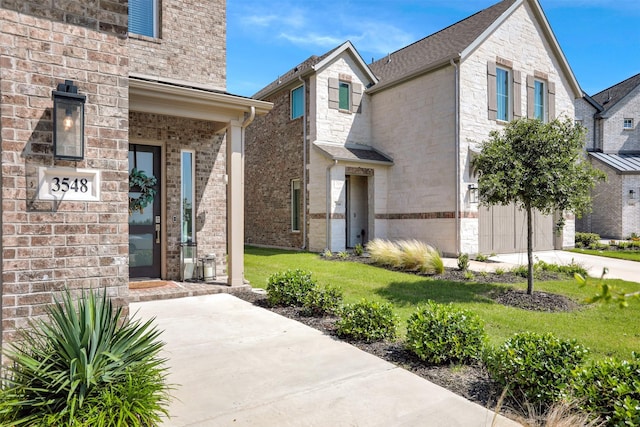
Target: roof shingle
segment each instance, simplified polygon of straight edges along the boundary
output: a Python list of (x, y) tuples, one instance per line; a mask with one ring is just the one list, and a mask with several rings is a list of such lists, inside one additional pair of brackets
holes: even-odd
[(592, 96), (591, 98), (601, 105), (605, 109), (601, 114), (605, 113), (625, 97), (633, 90), (640, 85), (640, 73), (623, 81)]

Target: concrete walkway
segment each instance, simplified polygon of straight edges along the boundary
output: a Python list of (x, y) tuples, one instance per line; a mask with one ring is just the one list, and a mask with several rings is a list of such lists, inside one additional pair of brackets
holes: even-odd
[(162, 338), (166, 343), (164, 356), (169, 357), (169, 383), (179, 384), (169, 409), (171, 417), (164, 426), (296, 426), (337, 426), (517, 426), (517, 424), (407, 371), (295, 321), (288, 319), (227, 294), (218, 294), (178, 299), (133, 303), (130, 307), (136, 318), (147, 319), (155, 317), (157, 326), (164, 331)]

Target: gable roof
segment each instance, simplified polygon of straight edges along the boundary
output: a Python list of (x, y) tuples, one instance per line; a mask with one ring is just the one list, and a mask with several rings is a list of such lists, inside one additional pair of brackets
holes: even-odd
[(367, 66), (356, 49), (349, 40), (320, 56), (313, 55), (287, 72), (252, 96), (255, 99), (262, 99), (276, 92), (294, 81), (300, 80), (299, 78), (318, 71), (329, 64), (336, 58), (344, 52), (349, 52), (362, 69), (373, 83), (377, 82), (377, 78)]
[(372, 93), (412, 78), (447, 64), (454, 60), (463, 59), (474, 50), (481, 43), (520, 6), (526, 2), (530, 4), (542, 27), (543, 31), (547, 36), (554, 54), (558, 57), (560, 64), (573, 88), (576, 98), (582, 95), (582, 91), (559, 45), (544, 13), (537, 0), (503, 0), (498, 3), (397, 51), (371, 64), (370, 67), (379, 79), (379, 83), (368, 91)]
[(640, 73), (635, 75), (592, 96), (591, 98), (599, 104), (602, 108), (599, 114), (600, 116), (604, 115), (613, 107), (637, 87), (640, 86)]

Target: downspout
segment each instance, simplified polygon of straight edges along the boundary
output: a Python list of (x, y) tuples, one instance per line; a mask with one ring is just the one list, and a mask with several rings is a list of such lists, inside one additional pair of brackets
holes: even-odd
[(334, 159), (334, 162), (327, 166), (326, 173), (326, 236), (326, 249), (330, 250), (331, 246), (331, 183), (331, 169), (338, 163), (338, 159)]
[(301, 249), (305, 250), (307, 246), (306, 244), (307, 240), (307, 166), (307, 105), (306, 82), (299, 75), (298, 78), (303, 84), (304, 105), (303, 112), (303, 222), (303, 241)]
[(459, 122), (460, 124), (459, 115), (459, 69), (454, 60), (452, 58), (449, 63), (454, 67), (455, 71), (455, 127), (455, 188), (456, 199), (455, 206), (455, 226), (456, 230), (455, 243), (455, 249), (456, 255), (460, 255), (460, 249), (461, 245), (460, 238), (461, 238), (460, 234), (460, 141)]

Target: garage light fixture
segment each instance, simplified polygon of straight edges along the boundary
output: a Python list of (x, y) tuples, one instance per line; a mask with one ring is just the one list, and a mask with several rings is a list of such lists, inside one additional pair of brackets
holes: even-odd
[(65, 80), (65, 82), (58, 84), (57, 89), (52, 92), (52, 96), (54, 104), (53, 109), (53, 137), (54, 157), (58, 159), (77, 160), (82, 160), (84, 157), (84, 106), (86, 99), (86, 95), (78, 94), (78, 87), (74, 85), (72, 80)]
[(478, 188), (476, 184), (470, 184), (468, 185), (469, 199), (469, 203), (478, 203)]

